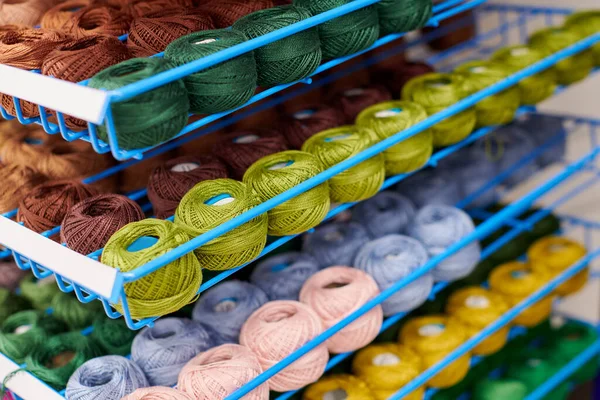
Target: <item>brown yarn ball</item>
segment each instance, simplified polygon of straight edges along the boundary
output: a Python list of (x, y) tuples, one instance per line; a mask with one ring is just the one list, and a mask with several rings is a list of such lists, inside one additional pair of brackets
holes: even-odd
[(335, 95), (332, 100), (331, 103), (333, 107), (341, 111), (344, 115), (348, 124), (353, 124), (358, 114), (366, 108), (372, 105), (393, 99), (390, 93), (384, 86), (378, 85), (368, 85), (370, 86), (358, 87), (343, 91)]
[(55, 4), (52, 0), (4, 0), (0, 2), (0, 25), (16, 24), (20, 24), (32, 27), (36, 25), (47, 10)]
[(226, 166), (215, 157), (208, 155), (201, 155), (197, 156), (184, 156), (173, 159), (154, 169), (148, 181), (147, 192), (148, 197), (152, 204), (157, 218), (161, 219), (165, 219), (173, 215), (180, 201), (185, 194), (198, 183), (203, 181), (223, 178), (227, 178), (228, 174)]
[(340, 126), (344, 124), (345, 117), (339, 110), (322, 104), (318, 104), (299, 109), (294, 112), (283, 117), (279, 125), (281, 131), (286, 139), (293, 149), (300, 149), (305, 141), (315, 134), (324, 130)]
[(96, 5), (90, 5), (81, 9), (73, 14), (70, 20), (65, 24), (63, 29), (78, 38), (95, 35), (99, 35), (119, 36), (127, 33), (132, 20), (131, 16), (127, 13), (107, 5), (98, 4)]
[(242, 0), (212, 0), (202, 2), (197, 9), (207, 12), (211, 16), (214, 23), (217, 28), (224, 28), (229, 27), (240, 18), (253, 12), (264, 9), (275, 7), (275, 2), (272, 0), (256, 0), (252, 1)]
[[(325, 93), (323, 87), (317, 87), (305, 93), (293, 97), (292, 99), (288, 100), (277, 106), (281, 113), (287, 114), (292, 112), (299, 107), (304, 107), (324, 102)], [(283, 96), (298, 89), (306, 86), (303, 82), (292, 86), (280, 92), (279, 91), (279, 96)], [(313, 83), (315, 82), (318, 77), (313, 77)]]
[(288, 146), (283, 135), (275, 130), (250, 130), (234, 132), (224, 135), (218, 143), (213, 148), (213, 153), (218, 157), (225, 162), (232, 172), (232, 176), (236, 179), (241, 180), (247, 169), (257, 160), (265, 156), (282, 151), (287, 150)]
[(118, 230), (129, 223), (144, 219), (144, 213), (138, 204), (125, 196), (113, 194), (101, 194), (86, 199), (74, 206), (66, 215), (61, 225), (60, 237), (62, 242), (66, 243), (69, 248), (81, 254), (86, 255), (103, 248), (112, 235)]
[(129, 31), (129, 35), (127, 41), (127, 45), (136, 57), (146, 57), (163, 51), (174, 40), (182, 36), (195, 32), (214, 28), (213, 22), (208, 15), (178, 15), (156, 18), (138, 18), (134, 20)]
[(170, 153), (168, 152), (141, 161), (132, 166), (120, 171), (118, 178), (118, 192), (126, 193), (145, 188), (149, 179), (150, 175), (154, 169), (167, 162), (172, 158)]
[(153, 16), (155, 17), (161, 15), (166, 16), (172, 8), (184, 10), (192, 6), (192, 2), (188, 0), (135, 0), (130, 2), (126, 7), (126, 9), (133, 18), (137, 18)]
[[(74, 82), (79, 82), (92, 77), (102, 70), (133, 57), (127, 47), (115, 37), (99, 35), (95, 35), (69, 41), (60, 45), (47, 55), (41, 67), (42, 74), (52, 76), (58, 79)], [(68, 128), (79, 131), (87, 128), (87, 122), (70, 116), (65, 116), (65, 122)], [(55, 111), (49, 110), (52, 116), (51, 121), (57, 123)]]
[(46, 177), (30, 167), (17, 165), (0, 165), (0, 182), (2, 182), (2, 190), (0, 190), (0, 213), (4, 213), (15, 209), (26, 194), (36, 186), (46, 181)]
[(0, 37), (1, 37), (5, 34), (12, 31), (24, 31), (30, 29), (28, 26), (20, 24), (10, 24), (6, 25), (0, 25)]
[(25, 226), (34, 231), (41, 233), (60, 226), (66, 214), (74, 205), (87, 198), (97, 194), (96, 190), (91, 187), (74, 180), (67, 180), (65, 181), (53, 181), (41, 184), (32, 189), (20, 202), (17, 216), (17, 220), (24, 223)]
[[(231, 131), (236, 131), (250, 129), (262, 128), (268, 126), (273, 126), (273, 123), (278, 120), (279, 116), (276, 107), (268, 107), (260, 111), (255, 112), (234, 123), (230, 130)], [(231, 114), (231, 118), (235, 118), (239, 114), (243, 114), (255, 108), (259, 107), (266, 102), (270, 100), (268, 97), (259, 101), (245, 107)], [(267, 89), (258, 88), (256, 94), (257, 94)]]
[(351, 89), (357, 87), (368, 86), (371, 82), (371, 77), (367, 68), (360, 66), (360, 68), (348, 74), (342, 76), (336, 75), (341, 72), (345, 72), (350, 67), (355, 68), (357, 67), (368, 59), (365, 55), (362, 55), (351, 59), (332, 68), (317, 76), (316, 79), (324, 77), (336, 76), (334, 80), (327, 84), (327, 93), (337, 93), (341, 91)]
[(56, 29), (61, 30), (64, 26), (72, 17), (72, 15), (80, 9), (89, 5), (89, 0), (67, 0), (67, 1), (60, 3), (46, 11), (41, 20), (40, 24), (42, 28), (49, 29)]
[(63, 141), (58, 135), (48, 135), (41, 126), (35, 124), (23, 125), (16, 120), (6, 121), (0, 125), (0, 159), (10, 158), (14, 153), (27, 152), (25, 157), (34, 157), (38, 151), (32, 151), (28, 152), (31, 146), (47, 145)]

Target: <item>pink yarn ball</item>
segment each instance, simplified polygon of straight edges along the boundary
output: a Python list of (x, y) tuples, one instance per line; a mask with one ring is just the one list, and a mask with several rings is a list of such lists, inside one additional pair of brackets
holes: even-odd
[[(255, 353), (263, 369), (265, 371), (318, 335), (323, 332), (323, 324), (314, 311), (304, 304), (294, 301), (272, 301), (264, 305), (253, 313), (243, 326), (240, 335), (240, 343)], [(319, 379), (322, 375), (329, 358), (326, 344), (321, 344), (271, 378), (269, 384), (271, 390), (282, 392), (299, 389)]]
[(141, 388), (136, 390), (132, 393), (122, 398), (121, 400), (195, 400), (187, 394), (181, 391), (172, 388), (159, 386), (153, 386), (155, 387)]
[[(313, 309), (321, 319), (326, 329), (331, 327), (362, 306), (368, 301), (380, 293), (377, 284), (371, 276), (360, 270), (344, 266), (334, 266), (322, 270), (316, 273), (305, 282), (300, 293), (300, 301)], [(356, 350), (370, 344), (380, 332), (383, 320), (383, 309), (378, 305), (358, 319), (334, 335), (326, 342), (328, 349), (331, 353), (342, 353)]]
[[(246, 347), (235, 344), (225, 344), (199, 354), (187, 363), (179, 374), (178, 389), (189, 394), (193, 398), (199, 400), (219, 400), (223, 399), (260, 374), (262, 369), (257, 357)], [(269, 400), (269, 388), (268, 383), (264, 383), (242, 398), (246, 400)]]

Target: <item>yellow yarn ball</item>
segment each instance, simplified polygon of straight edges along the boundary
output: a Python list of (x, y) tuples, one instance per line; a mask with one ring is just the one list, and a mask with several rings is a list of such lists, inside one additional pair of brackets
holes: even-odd
[(340, 374), (323, 377), (317, 382), (309, 386), (303, 394), (303, 400), (320, 400), (327, 399), (329, 393), (332, 399), (336, 395), (347, 400), (375, 400), (372, 393), (365, 382), (358, 378), (351, 375)]
[[(303, 144), (302, 150), (312, 154), (320, 161), (324, 168), (329, 168), (353, 156), (370, 147), (379, 140), (374, 132), (367, 128), (347, 125), (323, 131), (314, 135)], [(385, 170), (384, 157), (381, 153), (332, 177), (329, 181), (330, 195), (331, 201), (340, 203), (361, 201), (373, 196), (380, 190), (385, 178)]]
[[(138, 280), (125, 284), (125, 292), (132, 318), (139, 319), (148, 317), (165, 315), (176, 311), (195, 300), (202, 281), (202, 275), (199, 263), (194, 254), (189, 253), (166, 265), (154, 272)], [(117, 268), (122, 272), (129, 272), (146, 263), (187, 242), (191, 239), (185, 232), (169, 221), (153, 219), (148, 219), (131, 223), (123, 227), (111, 237), (104, 248), (101, 259), (104, 264)], [(137, 240), (149, 240), (149, 247), (139, 249), (135, 247)], [(122, 303), (114, 305), (117, 311), (123, 313)]]
[[(515, 86), (507, 89), (495, 95), (490, 96), (477, 103), (475, 107), (477, 116), (477, 126), (481, 127), (493, 125), (501, 125), (506, 124), (512, 121), (519, 106), (521, 101), (519, 88)], [(454, 71), (465, 76), (465, 85), (470, 93), (475, 93), (484, 89), (506, 78), (511, 75), (512, 69), (501, 64), (487, 61), (473, 61), (462, 64)]]
[[(465, 327), (454, 319), (439, 315), (432, 315), (423, 317), (413, 318), (404, 325), (400, 332), (399, 338), (401, 343), (414, 350), (422, 359), (425, 371), (443, 359), (450, 353), (468, 339)], [(467, 353), (454, 361), (430, 380), (426, 385), (437, 388), (444, 388), (452, 386), (461, 381), (468, 373), (470, 362), (470, 353)]]
[[(299, 151), (290, 150), (266, 156), (253, 163), (244, 174), (243, 181), (257, 193), (261, 200), (265, 201), (282, 193), (319, 174), (323, 169), (318, 159), (310, 153)], [(330, 202), (328, 182), (325, 182), (277, 206), (268, 212), (268, 234), (276, 236), (280, 236), (303, 233), (319, 224), (326, 216), (330, 208)]]
[[(391, 101), (382, 103), (366, 108), (357, 116), (356, 124), (373, 130), (379, 139), (383, 140), (405, 130), (427, 118), (427, 114), (423, 107), (415, 103), (403, 101)], [(433, 138), (431, 130), (425, 130), (391, 147), (384, 151), (386, 174), (391, 176), (416, 170), (424, 166), (430, 158), (433, 151)]]
[[(467, 328), (467, 332), (469, 336), (474, 336), (487, 326), (502, 316), (509, 308), (503, 297), (497, 294), (478, 286), (464, 288), (452, 293), (447, 302), (446, 308), (446, 312)], [(473, 349), (473, 353), (477, 355), (489, 355), (494, 353), (501, 349), (506, 343), (510, 327), (506, 326), (490, 336), (479, 344)]]
[[(423, 369), (420, 357), (406, 346), (393, 343), (387, 343), (383, 344), (373, 344), (359, 351), (355, 357), (352, 364), (352, 369), (353, 373), (367, 383), (373, 393), (376, 400), (385, 400), (420, 374)], [(421, 387), (404, 398), (410, 400), (422, 400), (425, 389)]]
[[(225, 222), (251, 209), (260, 204), (260, 200), (250, 187), (240, 182), (230, 179), (215, 179), (201, 182), (194, 186), (182, 199), (175, 213), (175, 223), (183, 229), (192, 237), (196, 237), (213, 229)], [(202, 267), (211, 270), (225, 270), (234, 268), (252, 260), (260, 254), (266, 244), (267, 236), (267, 214), (262, 214), (194, 250)]]
[[(527, 264), (518, 261), (514, 261), (497, 266), (491, 273), (488, 280), (491, 291), (502, 295), (510, 307), (514, 307), (523, 300), (546, 284), (551, 277), (545, 273), (531, 270)], [(535, 303), (523, 311), (512, 321), (516, 324), (528, 327), (532, 327), (537, 325), (549, 317), (552, 311), (552, 303), (554, 296), (550, 295)]]
[[(600, 11), (596, 10), (588, 10), (571, 14), (565, 21), (565, 27), (578, 31), (584, 36), (590, 36), (600, 31)], [(595, 65), (600, 67), (600, 43), (597, 43), (591, 48), (594, 56)]]
[[(583, 245), (567, 238), (553, 236), (540, 239), (533, 243), (527, 251), (527, 255), (532, 269), (538, 271), (554, 276), (559, 274), (574, 264), (580, 259), (586, 255), (586, 250)], [(561, 296), (569, 295), (578, 291), (586, 285), (589, 275), (589, 268), (585, 268), (574, 276), (556, 288), (556, 293)]]
[[(456, 103), (471, 94), (465, 84), (465, 77), (459, 74), (429, 73), (411, 79), (402, 89), (402, 98), (422, 105), (425, 109), (428, 115), (433, 115)], [(477, 120), (475, 109), (471, 108), (438, 123), (432, 128), (433, 134), (433, 145), (437, 147), (452, 145), (469, 136), (475, 127)]]

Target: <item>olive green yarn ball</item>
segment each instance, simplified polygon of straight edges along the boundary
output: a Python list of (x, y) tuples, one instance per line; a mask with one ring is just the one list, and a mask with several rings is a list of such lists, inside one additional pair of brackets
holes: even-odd
[(25, 310), (31, 308), (31, 305), (27, 299), (16, 295), (8, 290), (0, 287), (0, 323), (5, 320), (13, 314), (19, 311)]
[(59, 293), (52, 298), (51, 306), (53, 310), (53, 316), (67, 324), (71, 330), (78, 330), (90, 326), (97, 316), (103, 313), (103, 308), (101, 303), (97, 301), (86, 303), (82, 303), (75, 297), (71, 295), (64, 295), (63, 293)]
[[(290, 189), (322, 172), (323, 168), (317, 158), (309, 153), (291, 150), (273, 154), (263, 157), (250, 166), (244, 175), (243, 181), (255, 191), (263, 202)], [(325, 182), (275, 207), (268, 212), (268, 234), (276, 236), (280, 236), (303, 233), (319, 224), (326, 216), (330, 208), (329, 184)]]
[(59, 288), (53, 276), (39, 280), (32, 276), (21, 281), (19, 287), (21, 291), (21, 295), (25, 298), (30, 301), (32, 306), (37, 309), (43, 311), (49, 308), (52, 300), (58, 293), (62, 293)]
[[(201, 182), (194, 186), (182, 199), (175, 213), (175, 224), (180, 227), (192, 237), (198, 236), (211, 230), (225, 222), (257, 206), (261, 202), (259, 198), (249, 185), (230, 179), (215, 179)], [(217, 271), (231, 269), (251, 261), (259, 255), (265, 246), (267, 238), (267, 214), (262, 214), (196, 249), (195, 253), (202, 268)]]
[(130, 330), (122, 319), (111, 319), (101, 316), (94, 321), (93, 326), (93, 330), (91, 336), (100, 346), (106, 354), (126, 356), (131, 353), (131, 345), (137, 333), (138, 332)]
[[(263, 86), (270, 86), (293, 82), (308, 76), (314, 72), (320, 64), (322, 59), (318, 29), (314, 27), (258, 48), (254, 52), (257, 65), (258, 77), (258, 85)], [(235, 31), (241, 32), (252, 39), (301, 21), (312, 16), (307, 9), (291, 5), (285, 5), (257, 11), (247, 15), (237, 20), (232, 27)]]
[(487, 379), (478, 383), (475, 387), (472, 396), (473, 400), (523, 400), (527, 394), (527, 388), (525, 384), (517, 380), (511, 379), (501, 379), (495, 380)]
[[(195, 300), (202, 281), (202, 275), (199, 263), (193, 253), (188, 253), (140, 279), (125, 284), (125, 292), (131, 316), (136, 319), (166, 315), (179, 309)], [(147, 219), (131, 223), (118, 230), (108, 241), (103, 251), (101, 260), (104, 264), (117, 268), (122, 272), (130, 272), (190, 240), (189, 236), (185, 232), (170, 221), (151, 219)], [(138, 239), (151, 238), (157, 240), (149, 247), (140, 249), (130, 248)], [(123, 309), (121, 302), (114, 305), (115, 309), (122, 313)]]
[[(319, 25), (318, 30), (321, 44), (321, 48), (324, 60), (328, 60), (349, 55), (368, 48), (376, 41), (380, 34), (377, 8), (374, 6), (368, 6), (326, 22)], [(351, 3), (352, 0), (294, 0), (294, 5), (306, 8), (314, 15)]]
[[(128, 150), (154, 146), (170, 139), (177, 135), (187, 123), (189, 107), (188, 95), (183, 81), (177, 80), (140, 95), (128, 100), (111, 104), (111, 109), (114, 121), (119, 147)], [(134, 58), (112, 66), (96, 74), (90, 81), (88, 86), (99, 89), (112, 90), (131, 84), (169, 70), (174, 66), (161, 58)], [(108, 134), (105, 126), (98, 126), (98, 138), (108, 142)]]
[[(251, 98), (255, 91), (257, 83), (257, 71), (253, 52), (247, 52), (232, 59), (187, 76), (183, 80), (188, 93), (191, 113), (204, 114), (216, 113), (232, 109), (241, 106)], [(221, 29), (196, 32), (179, 38), (166, 47), (164, 58), (176, 65), (183, 65), (244, 42), (246, 38), (242, 33), (230, 30)]]
[[(356, 124), (374, 131), (379, 140), (383, 140), (405, 130), (427, 118), (425, 110), (419, 104), (403, 101), (391, 101), (374, 105), (365, 109), (357, 116)], [(425, 130), (389, 148), (383, 152), (385, 159), (385, 169), (388, 176), (414, 171), (424, 166), (430, 158), (433, 151), (433, 135), (431, 130)]]
[(382, 0), (376, 4), (379, 16), (380, 32), (381, 36), (387, 35), (391, 33), (395, 33), (408, 32), (423, 27), (431, 17), (433, 5), (431, 0)]
[[(426, 113), (430, 116), (439, 112), (454, 104), (470, 94), (469, 88), (465, 83), (465, 77), (459, 74), (429, 73), (412, 79), (402, 88), (402, 99), (419, 104), (425, 108)], [(433, 137), (433, 145), (437, 147), (452, 145), (469, 136), (475, 127), (477, 120), (476, 112), (473, 107), (460, 113), (445, 119), (432, 127)]]
[[(323, 131), (314, 135), (303, 144), (302, 151), (313, 154), (321, 163), (325, 170), (351, 157), (372, 146), (377, 140), (375, 133), (367, 128), (349, 125)], [(381, 153), (334, 176), (329, 180), (330, 196), (332, 202), (340, 203), (361, 201), (375, 195), (381, 187), (385, 178), (385, 170), (384, 157)]]
[[(600, 31), (600, 11), (594, 10), (587, 11), (583, 11), (571, 14), (565, 21), (565, 27), (569, 29), (578, 31), (583, 36), (590, 36)], [(600, 43), (596, 43), (591, 49), (594, 56), (595, 65), (600, 67)]]

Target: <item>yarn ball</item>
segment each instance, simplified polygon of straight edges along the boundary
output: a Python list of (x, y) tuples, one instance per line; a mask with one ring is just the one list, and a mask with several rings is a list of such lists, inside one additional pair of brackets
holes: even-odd
[(355, 222), (334, 222), (321, 226), (317, 227), (314, 231), (306, 234), (303, 245), (303, 251), (313, 256), (321, 268), (325, 268), (335, 265), (353, 265), (354, 258), (360, 247), (369, 241), (369, 236), (364, 227)]
[(129, 329), (123, 320), (119, 319), (115, 319), (115, 320), (103, 317), (100, 317), (95, 320), (93, 324), (93, 329), (91, 336), (104, 350), (106, 354), (126, 356), (131, 353), (131, 345), (136, 335), (136, 332)]
[[(322, 55), (320, 44), (318, 29), (314, 27), (299, 32), (291, 36), (276, 41), (256, 49), (254, 53), (257, 65), (258, 78), (257, 82), (261, 86), (270, 86), (293, 82), (311, 75), (321, 63)], [(285, 5), (257, 11), (238, 19), (232, 26), (234, 31), (238, 31), (246, 35), (250, 40), (306, 19), (312, 16), (307, 9), (290, 5)]]
[[(429, 258), (425, 247), (418, 241), (406, 236), (394, 234), (381, 237), (366, 244), (360, 248), (353, 264), (357, 268), (369, 274), (376, 282), (380, 290), (383, 291), (423, 267)], [(400, 289), (382, 303), (383, 311), (385, 316), (391, 316), (401, 312), (407, 312), (417, 308), (427, 300), (433, 287), (433, 275), (429, 272)]]
[[(192, 188), (182, 199), (175, 212), (175, 224), (179, 226), (192, 237), (196, 237), (211, 230), (225, 222), (251, 209), (259, 204), (261, 200), (249, 185), (229, 179), (218, 179), (201, 182)], [(202, 268), (213, 270), (225, 270), (234, 268), (251, 261), (259, 255), (265, 246), (267, 237), (267, 214), (262, 214), (194, 250)]]
[[(184, 81), (189, 97), (191, 112), (199, 114), (217, 113), (236, 108), (244, 104), (254, 95), (257, 82), (257, 73), (256, 64), (252, 52), (247, 52), (239, 56), (210, 68), (185, 76)], [(246, 38), (242, 33), (230, 30), (208, 30), (190, 34), (176, 40), (168, 46), (165, 52), (165, 58), (177, 66), (186, 64), (244, 42)]]
[(3, 189), (0, 193), (0, 213), (5, 213), (11, 211), (17, 207), (19, 203), (26, 195), (29, 192), (38, 185), (46, 181), (46, 177), (28, 166), (23, 166), (12, 164), (6, 165), (0, 164), (0, 179), (3, 183)]
[[(167, 151), (149, 158), (145, 158), (139, 161), (127, 168), (119, 171), (118, 178), (118, 191), (121, 193), (128, 193), (137, 191), (146, 188), (150, 176), (154, 169), (167, 162), (172, 158), (173, 154)], [(195, 151), (194, 156), (199, 155)]]
[(90, 1), (88, 0), (68, 0), (57, 4), (45, 12), (41, 19), (40, 24), (41, 28), (46, 29), (52, 29), (61, 30), (67, 22), (71, 19), (72, 15), (80, 9), (89, 5)]
[(131, 222), (138, 221), (144, 219), (144, 214), (139, 205), (125, 196), (112, 194), (101, 194), (86, 199), (75, 205), (65, 216), (61, 225), (61, 241), (67, 244), (69, 248), (79, 253), (86, 255), (104, 247), (112, 235), (121, 228)]
[(262, 289), (270, 300), (298, 300), (301, 288), (307, 279), (319, 270), (320, 266), (315, 258), (309, 254), (296, 252), (286, 252), (268, 258), (257, 264), (250, 277), (250, 281), (255, 285)]
[(296, 149), (300, 149), (305, 142), (312, 136), (319, 132), (340, 126), (344, 124), (345, 118), (339, 109), (322, 104), (315, 105), (305, 105), (302, 107), (294, 107), (292, 112), (282, 117), (278, 127), (292, 148)]
[(331, 103), (334, 108), (341, 111), (345, 117), (345, 122), (349, 124), (353, 123), (361, 111), (373, 105), (391, 100), (392, 96), (387, 88), (382, 85), (369, 85), (367, 86), (347, 89), (338, 93), (332, 98)]
[[(379, 290), (375, 281), (365, 272), (347, 266), (333, 266), (318, 272), (307, 280), (300, 291), (300, 301), (313, 309), (321, 319), (326, 329), (331, 327), (360, 308), (368, 301), (379, 294)], [(330, 353), (343, 353), (356, 350), (370, 343), (379, 333), (383, 319), (383, 314), (381, 306), (377, 305), (354, 322), (339, 331), (325, 342)]]
[[(268, 302), (252, 314), (242, 328), (240, 336), (240, 344), (250, 349), (257, 357), (264, 371), (268, 369), (318, 335), (323, 331), (323, 324), (317, 314), (308, 306), (298, 302), (281, 300)], [(322, 343), (274, 376), (269, 381), (270, 390), (282, 392), (299, 389), (314, 382), (322, 376), (329, 358), (326, 344)]]
[(192, 319), (213, 327), (226, 342), (237, 343), (242, 326), (252, 313), (268, 301), (267, 295), (259, 288), (250, 283), (237, 280), (231, 280), (220, 284), (204, 292), (194, 307), (192, 314)]
[(433, 5), (431, 0), (412, 0), (408, 1), (402, 0), (383, 0), (377, 3), (377, 9), (379, 17), (380, 32), (380, 36), (384, 36), (393, 33), (409, 32), (415, 30), (424, 26), (431, 17)]
[(12, 291), (16, 289), (19, 285), (22, 279), (26, 277), (29, 272), (30, 271), (22, 270), (18, 267), (14, 261), (0, 261), (0, 288), (7, 289)]
[(19, 288), (21, 296), (19, 299), (28, 299), (26, 303), (29, 307), (28, 301), (36, 309), (42, 311), (46, 311), (50, 304), (54, 296), (58, 293), (62, 293), (56, 284), (54, 276), (50, 276), (40, 280), (32, 276), (23, 279), (20, 283)]
[(242, 17), (251, 13), (259, 10), (271, 8), (275, 6), (276, 2), (272, 0), (257, 0), (250, 2), (242, 0), (215, 0), (213, 1), (203, 1), (198, 9), (209, 14), (218, 28), (225, 28), (229, 27)]
[(400, 65), (396, 66), (392, 72), (391, 81), (391, 85), (392, 93), (396, 96), (400, 96), (403, 88), (409, 81), (416, 77), (430, 73), (434, 73), (435, 69), (430, 64), (423, 62), (415, 62), (407, 61)]
[(98, 3), (87, 6), (73, 13), (70, 19), (63, 25), (62, 30), (69, 33), (78, 39), (86, 36), (97, 35), (120, 36), (127, 33), (131, 22), (131, 16), (123, 11), (105, 4)]
[[(202, 281), (201, 266), (193, 253), (187, 253), (170, 263), (147, 275), (142, 278), (125, 284), (125, 292), (131, 316), (136, 319), (165, 315), (176, 311), (195, 300)], [(117, 268), (122, 272), (132, 271), (141, 266), (189, 241), (190, 237), (178, 226), (167, 220), (147, 219), (141, 221), (129, 223), (112, 235), (103, 250), (101, 260), (104, 264)], [(123, 314), (123, 304), (119, 303), (113, 306)], [(151, 243), (144, 243), (144, 239), (152, 239)]]
[[(458, 242), (464, 237), (474, 231), (475, 227), (471, 218), (463, 211), (457, 208), (441, 205), (427, 205), (417, 212), (413, 221), (407, 230), (409, 235), (423, 243), (431, 258), (444, 253), (448, 248)], [(437, 264), (431, 273), (436, 281), (452, 281), (460, 279), (470, 274), (480, 260), (480, 246), (478, 241), (474, 241)]]
[[(178, 80), (159, 87), (128, 100), (112, 104), (111, 106), (119, 147), (126, 150), (134, 149), (157, 145), (172, 138), (180, 132), (188, 120), (189, 103), (186, 90), (183, 81)], [(174, 66), (170, 63), (160, 58), (134, 58), (110, 67), (95, 75), (89, 82), (88, 86), (93, 88), (111, 90), (119, 88), (167, 71)], [(108, 134), (105, 126), (99, 126), (97, 134), (101, 140), (108, 142)]]
[[(433, 115), (445, 109), (471, 94), (463, 76), (459, 74), (437, 73), (430, 73), (412, 79), (402, 88), (402, 98), (419, 104), (424, 107), (427, 115)], [(433, 145), (437, 147), (452, 145), (469, 136), (475, 127), (477, 120), (475, 108), (471, 108), (439, 122), (431, 128), (433, 135)]]
[[(561, 365), (567, 363), (587, 349), (598, 340), (598, 335), (594, 328), (586, 324), (579, 323), (578, 321), (568, 321), (553, 333), (553, 339), (548, 349), (551, 360)], [(578, 383), (586, 382), (594, 378), (597, 374), (599, 366), (596, 360), (593, 358), (574, 373), (572, 378)]]
[[(519, 381), (526, 385), (528, 392), (531, 393), (539, 386), (555, 374), (559, 368), (555, 362), (548, 360), (546, 356), (541, 352), (544, 350), (532, 349), (526, 349), (528, 350), (516, 356), (514, 361), (508, 367), (506, 371), (506, 377)], [(547, 398), (552, 399), (566, 399), (563, 396), (557, 397), (560, 387), (554, 389), (552, 394)]]
[(48, 0), (38, 1), (25, 1), (4, 1), (0, 6), (0, 25), (16, 24), (20, 24), (28, 26), (34, 26), (39, 22), (45, 11), (52, 7), (53, 2)]
[(243, 175), (252, 164), (261, 158), (268, 155), (287, 150), (288, 146), (283, 135), (276, 130), (256, 129), (237, 131), (222, 136), (218, 142), (213, 146), (212, 151), (215, 155), (225, 162), (231, 171), (234, 178), (239, 180), (243, 179)]
[[(245, 173), (243, 179), (245, 183), (257, 193), (261, 201), (265, 201), (290, 189), (322, 172), (323, 168), (317, 158), (310, 154), (305, 152), (290, 150), (263, 157), (252, 165)], [(323, 182), (315, 187), (275, 207), (268, 212), (268, 234), (276, 236), (281, 236), (302, 233), (318, 225), (326, 216), (330, 207), (329, 187), (327, 182)]]
[(415, 208), (411, 201), (399, 194), (391, 191), (384, 191), (365, 201), (357, 204), (352, 214), (353, 220), (361, 224), (367, 231), (372, 238), (377, 238), (392, 234), (403, 233), (406, 229), (413, 218), (416, 212)]
[(165, 219), (174, 214), (176, 209), (184, 195), (200, 182), (214, 179), (227, 178), (228, 173), (225, 165), (214, 156), (207, 154), (201, 154), (197, 156), (184, 156), (172, 159), (156, 167), (152, 172), (148, 180), (147, 191), (147, 195), (153, 206), (154, 211), (158, 219)]
[[(391, 101), (378, 104), (367, 108), (360, 113), (356, 120), (356, 125), (369, 128), (375, 132), (379, 140), (385, 140), (426, 119), (427, 115), (424, 108), (415, 103), (400, 101)], [(431, 156), (433, 149), (431, 130), (426, 130), (408, 138), (390, 147), (383, 152), (385, 159), (385, 169), (387, 175), (395, 175), (416, 170), (424, 166)]]
[[(324, 168), (329, 168), (345, 160), (358, 154), (367, 149), (377, 142), (377, 138), (371, 129), (347, 125), (337, 128), (329, 129), (316, 134), (307, 140), (302, 147), (302, 151), (310, 153), (319, 159)], [(353, 167), (348, 169), (334, 176), (329, 180), (331, 202), (341, 203), (362, 201), (376, 194), (383, 184), (385, 177), (385, 169), (384, 158), (383, 154), (378, 154)]]
[(564, 125), (564, 119), (556, 116), (540, 114), (526, 114), (518, 119), (515, 123), (517, 126), (527, 132), (530, 138), (535, 142), (538, 147), (547, 142), (549, 138), (555, 138), (559, 135), (564, 135), (554, 145), (547, 149), (535, 159), (541, 169), (556, 162), (560, 162), (564, 159), (566, 152), (566, 133)]
[(81, 303), (76, 297), (59, 292), (60, 293), (55, 294), (50, 304), (49, 305), (53, 311), (52, 315), (56, 318), (64, 322), (73, 330), (83, 329), (91, 325), (94, 320), (102, 313), (102, 307), (101, 302)]
[[(373, 393), (376, 400), (386, 400), (401, 388), (419, 375), (422, 371), (422, 362), (419, 356), (413, 351), (405, 346), (394, 343), (384, 343), (380, 344), (373, 344), (359, 351), (354, 358), (352, 364), (352, 372), (366, 383)], [(409, 400), (421, 400), (424, 393), (424, 388), (419, 388), (406, 397)]]
[(27, 298), (22, 297), (17, 295), (6, 289), (0, 289), (0, 323), (2, 322), (12, 315), (20, 311), (31, 309), (31, 305)]
[(94, 399), (111, 400), (120, 400), (125, 396), (140, 388), (149, 386), (144, 373), (138, 365), (128, 359), (121, 356), (110, 355), (93, 359), (86, 362), (77, 369), (70, 378), (67, 384), (65, 397), (70, 400), (90, 400)]
[(177, 382), (178, 375), (184, 365), (198, 354), (211, 348), (218, 344), (216, 334), (213, 330), (197, 322), (186, 319), (174, 318), (164, 318), (156, 321), (153, 327), (147, 327), (140, 331), (133, 341), (131, 359), (141, 367), (151, 385), (174, 386)]
[(17, 220), (24, 223), (25, 226), (39, 233), (47, 231), (61, 225), (64, 218), (74, 205), (87, 198), (96, 194), (95, 189), (76, 181), (52, 181), (37, 186), (24, 197), (20, 202), (17, 216)]
[[(194, 5), (191, 0), (132, 0), (126, 1), (124, 6), (121, 6), (122, 10), (132, 15), (135, 19), (143, 17), (156, 18), (185, 14), (189, 10), (189, 14), (199, 14), (188, 9)], [(210, 17), (204, 17), (208, 19)]]
[[(262, 368), (256, 356), (246, 347), (235, 344), (224, 344), (199, 354), (187, 363), (180, 373), (177, 388), (187, 393), (195, 399), (200, 400), (210, 400), (223, 399), (262, 373)], [(250, 400), (269, 400), (269, 386), (266, 381), (243, 398)]]
[(185, 393), (175, 389), (168, 387), (157, 386), (151, 387), (138, 389), (131, 394), (120, 400), (193, 400), (190, 396)]
[[(373, 45), (379, 36), (378, 12), (375, 6), (368, 6), (318, 25), (318, 30), (322, 53), (324, 61), (353, 54), (366, 49)], [(352, 0), (330, 0), (326, 1), (318, 0), (293, 0), (294, 5), (308, 9), (313, 16), (347, 4)]]
[(336, 374), (327, 376), (322, 378), (317, 382), (309, 386), (303, 394), (303, 400), (310, 400), (337, 399), (342, 398), (346, 400), (374, 400), (376, 399), (366, 383), (360, 379), (354, 376), (346, 374)]
[[(600, 31), (600, 15), (597, 10), (583, 10), (585, 11), (576, 12), (568, 16), (564, 26), (573, 30), (579, 31), (583, 37), (590, 36)], [(600, 44), (596, 43), (591, 49), (594, 56), (595, 64), (596, 66), (600, 66)]]
[[(443, 205), (454, 206), (462, 199), (460, 185), (464, 182), (459, 182), (452, 176), (451, 172), (443, 168), (436, 168), (434, 169), (425, 169), (414, 174), (401, 181), (395, 188), (397, 192), (406, 197), (418, 208), (422, 208), (426, 205)], [(415, 212), (413, 206), (413, 214)]]
[(504, 399), (525, 400), (527, 393), (527, 386), (518, 380), (503, 378), (505, 379), (498, 379), (494, 380), (490, 379), (486, 379), (477, 383), (474, 388), (472, 398), (475, 400), (491, 400)]

